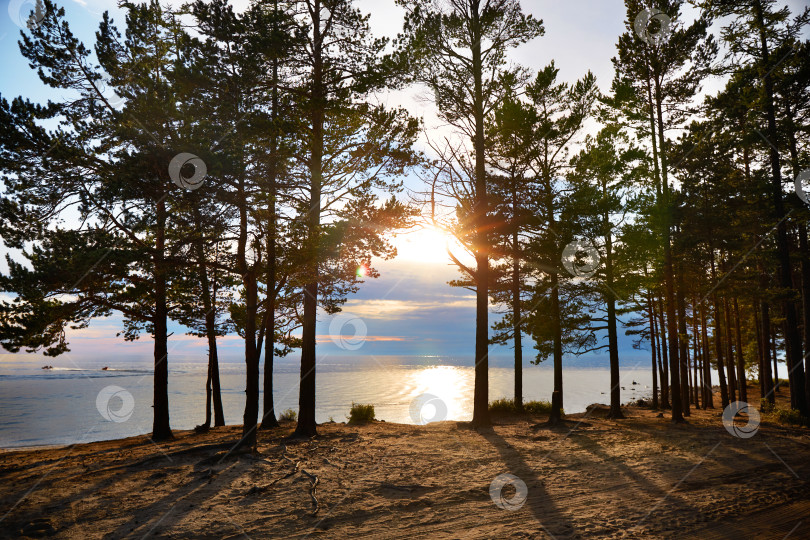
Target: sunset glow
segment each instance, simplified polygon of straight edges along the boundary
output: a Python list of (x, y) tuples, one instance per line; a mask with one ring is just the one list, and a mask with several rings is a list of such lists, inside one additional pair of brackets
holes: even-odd
[(436, 227), (428, 226), (412, 232), (397, 235), (393, 241), (397, 249), (397, 258), (428, 263), (449, 263), (450, 259), (447, 252), (449, 246), (455, 256), (460, 256), (461, 248), (455, 238)]

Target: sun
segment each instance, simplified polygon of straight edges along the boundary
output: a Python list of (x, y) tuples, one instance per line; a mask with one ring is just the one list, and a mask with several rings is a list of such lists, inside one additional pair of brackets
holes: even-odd
[(450, 247), (455, 254), (459, 249), (456, 241), (452, 236), (433, 226), (424, 226), (411, 232), (398, 234), (392, 241), (397, 250), (397, 258), (427, 263), (446, 263), (451, 261), (446, 251)]

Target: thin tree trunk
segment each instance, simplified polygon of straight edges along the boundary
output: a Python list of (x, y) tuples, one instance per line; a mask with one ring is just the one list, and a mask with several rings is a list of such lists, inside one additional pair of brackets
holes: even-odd
[(805, 221), (800, 221), (799, 228), (801, 259), (802, 291), (803, 325), (805, 348), (804, 361), (805, 373), (805, 391), (807, 404), (810, 404), (810, 300), (810, 251), (808, 248), (808, 235)]
[[(196, 256), (199, 262), (199, 270), (203, 307), (205, 311), (205, 318), (206, 336), (208, 344), (208, 374), (206, 384), (206, 419), (204, 427), (208, 428), (211, 424), (211, 406), (213, 402), (214, 414), (214, 426), (224, 426), (225, 422), (222, 404), (218, 365), (218, 355), (216, 337), (216, 316), (211, 286), (208, 276), (208, 272), (205, 262), (204, 244), (201, 238), (195, 241)], [(194, 210), (197, 222), (201, 223), (198, 211)]]
[(662, 388), (662, 408), (670, 408), (671, 406), (669, 399), (669, 380), (668, 371), (669, 373), (668, 348), (666, 332), (664, 301), (662, 297), (659, 301), (661, 308), (659, 311), (660, 329), (659, 335), (661, 342), (659, 349), (663, 356), (662, 359), (663, 369), (661, 370), (662, 376), (661, 380)]
[(561, 421), (562, 417), (563, 393), (562, 362), (561, 319), (559, 294), (558, 289), (558, 276), (556, 272), (552, 270), (551, 275), (551, 297), (552, 321), (554, 338), (553, 339), (553, 378), (552, 407), (549, 419), (549, 423), (557, 423)]
[[(269, 193), (267, 239), (267, 275), (266, 279), (267, 323), (265, 329), (264, 379), (263, 382), (264, 392), (262, 421), (260, 425), (260, 429), (271, 429), (279, 426), (274, 410), (273, 387), (274, 347), (275, 339), (276, 279), (277, 269), (276, 238), (277, 234), (276, 223), (277, 218), (276, 209), (278, 170), (278, 164), (279, 160), (277, 138), (278, 129), (277, 122), (279, 104), (278, 93), (279, 80), (278, 76), (279, 60), (274, 56), (272, 64), (272, 106), (271, 117), (273, 124), (270, 144), (271, 160), (269, 175)], [(278, 18), (278, 4), (277, 0), (274, 3), (274, 30), (277, 30), (276, 22)]]
[(515, 405), (518, 411), (523, 411), (523, 383), (522, 360), (522, 345), (520, 291), (520, 255), (519, 232), (517, 227), (518, 211), (517, 179), (512, 177), (512, 209), (515, 222), (514, 229), (512, 233), (513, 264), (512, 273), (512, 301), (514, 344), (515, 351), (514, 356), (515, 371), (514, 378), (514, 385)]
[[(725, 367), (723, 361), (723, 350), (721, 328), (720, 309), (719, 302), (716, 291), (712, 293), (714, 308), (714, 318), (715, 326), (714, 333), (717, 363), (717, 369), (719, 377), (721, 392), (721, 406), (725, 409), (729, 404), (729, 397), (728, 388), (726, 384)], [(711, 267), (712, 282), (716, 282), (716, 273), (714, 259), (714, 254), (712, 254)]]
[(650, 331), (650, 336), (651, 350), (653, 391), (652, 396), (652, 409), (659, 409), (658, 388), (658, 372), (656, 362), (656, 346), (657, 332), (655, 318), (654, 307), (652, 297), (652, 293), (648, 292), (648, 307)]
[(624, 418), (621, 408), (621, 404), (619, 362), (616, 317), (615, 299), (612, 295), (608, 295), (607, 300), (608, 330), (610, 365), (611, 397), (610, 410), (607, 417), (614, 419), (620, 419)]
[(700, 385), (698, 377), (700, 357), (701, 357), (700, 336), (698, 329), (697, 298), (693, 296), (692, 303), (692, 320), (693, 350), (692, 381), (692, 395), (693, 403), (696, 408), (700, 408), (699, 397), (699, 391)]
[[(268, 289), (267, 308), (269, 312), (265, 329), (265, 342), (264, 381), (264, 388), (263, 411), (260, 429), (270, 429), (279, 426), (274, 410), (273, 391), (273, 376), (274, 342), (275, 320), (274, 316), (275, 310), (275, 295), (272, 288), (275, 282), (275, 268), (268, 273), (272, 274), (268, 278)], [(275, 266), (274, 260), (271, 265)]]
[(679, 342), (676, 317), (675, 282), (673, 263), (671, 238), (672, 214), (667, 173), (666, 142), (664, 135), (661, 90), (659, 81), (655, 78), (655, 89), (657, 121), (661, 167), (663, 206), (665, 213), (665, 223), (663, 232), (664, 250), (664, 270), (669, 349), (671, 402), (672, 406), (672, 422), (677, 423), (684, 422), (681, 394), (679, 355)]
[[(652, 90), (652, 84), (648, 75), (647, 82), (648, 116), (649, 116), (650, 134), (653, 152), (654, 178), (656, 189), (656, 195), (659, 201), (663, 197), (661, 183), (654, 116), (654, 112)], [(663, 408), (669, 408), (668, 395), (668, 383), (666, 369), (661, 370), (659, 365), (659, 370), (661, 374), (661, 399)], [(661, 363), (661, 355), (662, 349), (664, 354), (664, 368), (666, 364), (666, 347), (664, 334), (666, 330), (662, 323), (660, 327), (660, 332), (656, 331), (659, 337), (658, 358), (659, 364)], [(653, 319), (655, 319), (655, 310), (652, 308)], [(663, 309), (662, 311), (662, 320), (663, 318)], [(657, 398), (655, 402), (657, 405)]]
[[(769, 153), (772, 177), (772, 195), (777, 223), (777, 255), (779, 262), (779, 275), (781, 288), (788, 292), (794, 291), (792, 275), (785, 209), (783, 201), (780, 157), (776, 145), (780, 139), (776, 122), (772, 73), (773, 69), (770, 65), (766, 28), (761, 0), (754, 0), (753, 5), (760, 40), (761, 64), (761, 71), (764, 72), (763, 81), (768, 136), (770, 140)], [(786, 358), (786, 363), (789, 368), (789, 379), (792, 383), (791, 388), (791, 400), (803, 416), (808, 416), (807, 403), (804, 392), (795, 392), (796, 388), (804, 386), (804, 373), (801, 356), (802, 348), (795, 305), (792, 299), (786, 294), (782, 304), (785, 321), (784, 325)]]
[(758, 363), (758, 376), (760, 391), (760, 398), (764, 397), (766, 393), (765, 386), (765, 373), (763, 351), (762, 327), (759, 314), (761, 309), (761, 302), (757, 299), (752, 309), (756, 334), (757, 353)]
[(319, 255), (317, 248), (320, 235), (320, 201), (323, 178), (324, 133), (326, 96), (324, 88), (323, 61), (322, 55), (324, 47), (321, 24), (321, 0), (314, 0), (314, 7), (311, 12), (313, 31), (313, 45), (312, 49), (313, 67), (311, 106), (312, 136), (310, 142), (310, 209), (307, 217), (308, 224), (307, 239), (309, 259), (307, 263), (313, 280), (304, 286), (301, 363), (299, 393), (299, 409), (297, 425), (294, 435), (300, 437), (311, 437), (317, 435), (317, 426), (315, 418), (316, 406), (316, 338)]
[(772, 325), (770, 327), (771, 331), (770, 338), (771, 355), (773, 360), (773, 365), (774, 391), (779, 394), (781, 385), (778, 374), (778, 357), (776, 345), (776, 332)]
[[(608, 417), (614, 419), (620, 419), (624, 418), (621, 408), (621, 399), (620, 376), (616, 310), (616, 297), (611, 293), (614, 289), (613, 270), (613, 254), (612, 249), (613, 241), (609, 221), (609, 216), (603, 214), (602, 218), (605, 229), (605, 274), (608, 292), (604, 295), (607, 303), (608, 331), (608, 343), (610, 363), (611, 398), (610, 409)], [(603, 182), (603, 196), (606, 190)]]
[(259, 412), (259, 361), (256, 341), (257, 327), (256, 320), (257, 314), (258, 290), (255, 269), (248, 266), (246, 253), (248, 234), (247, 196), (243, 179), (239, 180), (239, 194), (240, 206), (239, 210), (240, 228), (237, 251), (237, 256), (245, 290), (245, 315), (244, 332), (246, 376), (246, 399), (243, 417), (243, 427), (242, 438), (239, 445), (244, 447), (255, 448), (257, 443), (256, 434), (257, 421)]
[(477, 233), (475, 254), (476, 266), (476, 321), (475, 344), (475, 374), (472, 424), (476, 426), (487, 426), (491, 424), (488, 408), (488, 335), (489, 265), (487, 220), (488, 222), (488, 208), (485, 157), (483, 76), (483, 63), (481, 47), (481, 35), (482, 29), (478, 3), (474, 1), (471, 5), (472, 28), (473, 32), (472, 58), (475, 128), (474, 140), (475, 154), (475, 179), (474, 212), (476, 222), (479, 228)]
[(735, 318), (735, 330), (737, 357), (737, 379), (738, 383), (740, 400), (746, 402), (747, 402), (747, 393), (745, 363), (742, 346), (742, 342), (740, 320), (740, 315), (738, 301), (735, 295), (733, 299), (733, 303)]
[[(760, 305), (761, 313), (762, 335), (762, 347), (764, 387), (764, 392), (763, 396), (766, 396), (768, 401), (772, 407), (775, 403), (775, 398), (774, 394), (777, 389), (774, 387), (777, 371), (774, 357), (774, 371), (771, 370), (771, 337), (770, 308), (768, 302), (762, 301)], [(768, 284), (768, 276), (760, 266), (760, 288), (763, 292), (767, 290)]]
[(704, 300), (701, 304), (701, 320), (702, 332), (703, 352), (703, 364), (704, 398), (703, 409), (714, 408), (713, 399), (713, 390), (711, 376), (710, 347), (709, 346), (707, 324), (706, 305)]
[[(807, 360), (810, 356), (810, 252), (808, 248), (807, 225), (805, 219), (799, 219), (798, 224), (801, 279), (802, 305), (802, 323), (804, 343), (804, 353), (802, 357), (804, 364), (804, 389), (806, 406), (810, 409), (810, 360)], [(786, 101), (786, 115), (789, 127), (787, 131), (792, 170), (795, 178), (800, 174), (799, 156), (796, 135), (795, 115), (789, 103)]]
[(153, 419), (152, 440), (165, 440), (173, 438), (169, 420), (168, 389), (168, 369), (167, 364), (168, 348), (167, 321), (168, 313), (166, 292), (165, 229), (167, 214), (164, 199), (160, 198), (156, 206), (156, 223), (154, 263), (155, 285), (154, 293), (155, 303), (153, 326), (154, 330), (154, 362)]
[(689, 384), (688, 377), (688, 352), (685, 299), (685, 296), (682, 265), (678, 263), (678, 270), (676, 294), (679, 351), (679, 364), (680, 366), (679, 375), (681, 390), (681, 400), (683, 415), (690, 416)]
[(724, 296), (723, 301), (723, 309), (725, 325), (725, 335), (727, 359), (728, 385), (729, 398), (731, 402), (737, 401), (737, 387), (735, 363), (732, 342), (732, 330), (730, 312), (728, 301)]

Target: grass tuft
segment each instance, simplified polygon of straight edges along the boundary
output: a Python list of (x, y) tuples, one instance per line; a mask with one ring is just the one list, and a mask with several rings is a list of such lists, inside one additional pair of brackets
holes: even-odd
[(361, 424), (370, 422), (375, 420), (375, 413), (374, 406), (370, 404), (358, 404), (353, 402), (350, 411), (350, 415), (348, 416), (349, 424)]
[[(489, 412), (509, 414), (520, 414), (513, 399), (502, 398), (490, 402), (489, 407)], [(523, 412), (529, 414), (550, 414), (552, 406), (549, 401), (524, 401), (523, 406)]]
[(287, 409), (280, 415), (279, 420), (282, 421), (296, 421), (297, 417), (297, 412), (291, 409)]

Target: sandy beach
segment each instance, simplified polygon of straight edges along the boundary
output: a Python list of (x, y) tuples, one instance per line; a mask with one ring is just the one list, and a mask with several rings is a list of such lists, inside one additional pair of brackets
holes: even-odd
[[(626, 420), (606, 420), (597, 408), (587, 414), (570, 415), (564, 427), (542, 426), (543, 417), (499, 417), (493, 429), (477, 431), (458, 421), (416, 426), (379, 422), (358, 426), (330, 422), (319, 426), (320, 437), (305, 441), (286, 441), (293, 424), (260, 434), (257, 454), (227, 453), (242, 432), (238, 425), (206, 433), (177, 432), (175, 441), (157, 444), (144, 437), (55, 448), (0, 453), (2, 537), (109, 538), (350, 538), (703, 538), (810, 538), (810, 430), (772, 423), (766, 415), (753, 438), (735, 438), (722, 426), (720, 409), (693, 412), (687, 425), (671, 425), (666, 413), (628, 406)], [(491, 497), (490, 484), (500, 474), (512, 474), (526, 485), (525, 503), (520, 507), (520, 487), (505, 486), (499, 499)], [(777, 403), (786, 402), (784, 390)]]

